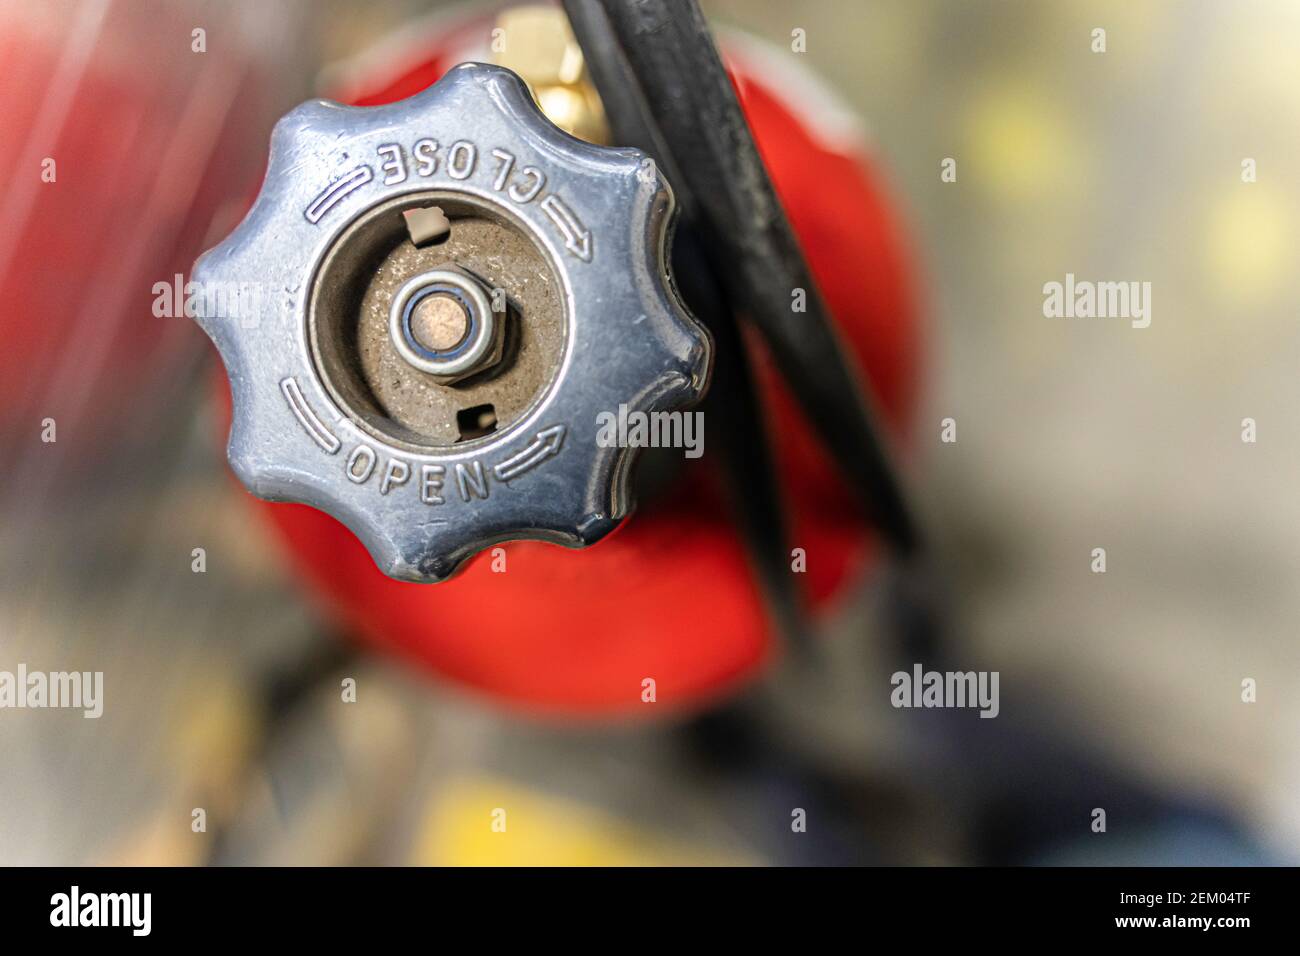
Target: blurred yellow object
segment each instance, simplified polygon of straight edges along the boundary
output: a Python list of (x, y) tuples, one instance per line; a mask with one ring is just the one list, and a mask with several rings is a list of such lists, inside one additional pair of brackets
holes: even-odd
[(1292, 218), (1296, 213), (1294, 196), (1261, 180), (1253, 183), (1235, 183), (1221, 191), (1208, 209), (1204, 235), (1205, 270), (1212, 290), (1219, 298), (1243, 305), (1258, 305), (1276, 295), (1288, 271), (1294, 245)]
[(416, 865), (466, 866), (514, 866), (743, 865), (749, 861), (709, 853), (664, 835), (635, 827), (596, 807), (528, 789), (499, 778), (474, 776), (450, 780), (433, 795), (420, 828), (412, 863)]
[(602, 103), (587, 74), (584, 57), (561, 9), (547, 5), (527, 5), (506, 10), (499, 15), (494, 33), (494, 62), (519, 74), (527, 82), (544, 114), (557, 126), (574, 136), (594, 143), (608, 144), (609, 134)]
[(1036, 203), (1050, 198), (1056, 208), (1084, 194), (1090, 147), (1062, 118), (1064, 106), (1036, 88), (1032, 75), (1019, 75), (1008, 78), (994, 78), (979, 84), (980, 91), (964, 116), (965, 150), (970, 159), (966, 166), (990, 201), (1001, 203)]
[(191, 826), (191, 809), (180, 801), (173, 801), (160, 806), (136, 828), (126, 832), (110, 843), (108, 849), (93, 855), (88, 864), (94, 866), (121, 867), (149, 866), (198, 866), (206, 862), (213, 844), (207, 832), (194, 832)]
[(208, 809), (223, 813), (233, 810), (237, 794), (231, 787), (234, 782), (241, 780), (265, 729), (257, 704), (240, 685), (217, 674), (205, 673), (202, 679), (187, 684), (180, 699), (188, 700), (188, 706), (180, 713), (170, 729), (166, 759), (175, 765), (191, 791), (217, 801), (219, 805)]

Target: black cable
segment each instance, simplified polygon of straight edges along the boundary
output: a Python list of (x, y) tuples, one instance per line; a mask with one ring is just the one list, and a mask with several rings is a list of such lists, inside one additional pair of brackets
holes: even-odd
[[(729, 301), (738, 304), (766, 341), (797, 401), (884, 537), (902, 558), (911, 556), (919, 546), (918, 532), (875, 426), (868, 399), (844, 357), (842, 346), (764, 167), (696, 0), (564, 0), (564, 5), (619, 142), (645, 149), (660, 162), (700, 233), (701, 244)], [(792, 297), (795, 289), (803, 289), (806, 312), (793, 312)]]

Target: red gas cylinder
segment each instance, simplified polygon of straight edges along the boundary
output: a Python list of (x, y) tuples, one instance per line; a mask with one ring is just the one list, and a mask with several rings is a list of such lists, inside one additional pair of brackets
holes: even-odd
[[(477, 556), (457, 578), (439, 585), (413, 585), (384, 577), (359, 541), (336, 520), (304, 505), (258, 503), (257, 507), (277, 530), (304, 581), (346, 629), (446, 680), (477, 689), (511, 706), (560, 715), (662, 714), (724, 695), (757, 674), (775, 647), (758, 588), (712, 472), (705, 468), (689, 473), (676, 489), (633, 516), (617, 533), (587, 551), (575, 552), (536, 542), (511, 543)], [(789, 56), (742, 36), (722, 35), (721, 46), (762, 154), (854, 364), (868, 383), (896, 440), (902, 434), (913, 406), (920, 350), (916, 291), (905, 240), (846, 111)], [(870, 570), (874, 544), (852, 499), (775, 374), (760, 356), (760, 380), (790, 513), (792, 544), (807, 552), (807, 573), (798, 576), (814, 614), (823, 614)], [(364, 106), (404, 98), (434, 83), (446, 68), (464, 59), (486, 59), (490, 23), (442, 21), (407, 33), (401, 45), (383, 50), (384, 71), (366, 71), (341, 97)], [(648, 709), (642, 701), (642, 680), (654, 678), (658, 706)]]

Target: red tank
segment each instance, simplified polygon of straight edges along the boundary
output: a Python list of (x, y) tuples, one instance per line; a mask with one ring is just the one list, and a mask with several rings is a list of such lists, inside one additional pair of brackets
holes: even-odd
[[(503, 545), (505, 571), (494, 570), (492, 551), (478, 555), (456, 579), (439, 585), (406, 584), (383, 576), (359, 541), (335, 519), (301, 504), (255, 504), (279, 533), (302, 579), (345, 629), (410, 661), (436, 678), (477, 690), (518, 709), (576, 717), (619, 714), (662, 715), (727, 694), (757, 674), (774, 651), (774, 635), (714, 473), (704, 467), (688, 474), (678, 487), (632, 516), (618, 532), (588, 550), (576, 552), (533, 541)], [(868, 382), (896, 442), (903, 436), (914, 404), (920, 349), (917, 294), (907, 242), (849, 113), (788, 55), (740, 35), (723, 34), (720, 43), (755, 138), (855, 366)], [(791, 541), (807, 553), (807, 572), (798, 576), (814, 614), (822, 615), (870, 572), (876, 547), (849, 493), (772, 369), (760, 354), (760, 381), (791, 519)], [(381, 61), (400, 64), (385, 75), (366, 71), (337, 97), (363, 106), (405, 98), (435, 82), (454, 63), (477, 56), (466, 47), (488, 30), (442, 23), (408, 33), (403, 49), (387, 48)], [(642, 680), (656, 680), (657, 707), (642, 703)]]

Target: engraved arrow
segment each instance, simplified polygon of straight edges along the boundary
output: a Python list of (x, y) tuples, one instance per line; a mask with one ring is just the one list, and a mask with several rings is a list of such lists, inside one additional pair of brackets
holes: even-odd
[(493, 473), (498, 480), (507, 482), (536, 466), (545, 460), (557, 454), (562, 444), (566, 429), (564, 425), (556, 425), (538, 432), (533, 441), (521, 451), (493, 467)]
[(546, 196), (541, 205), (543, 210), (564, 236), (566, 249), (586, 262), (591, 262), (591, 234), (572, 211), (554, 194)]

